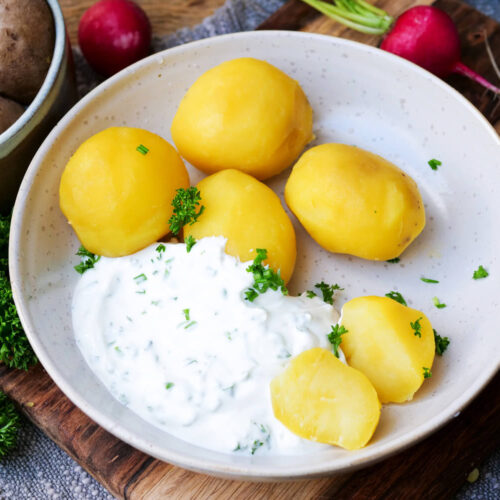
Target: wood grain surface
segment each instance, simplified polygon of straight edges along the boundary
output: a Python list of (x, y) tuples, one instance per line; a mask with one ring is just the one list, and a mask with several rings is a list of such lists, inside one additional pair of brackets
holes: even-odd
[[(308, 481), (280, 483), (253, 483), (224, 480), (190, 472), (156, 460), (130, 447), (102, 429), (71, 403), (55, 385), (40, 365), (27, 372), (10, 370), (0, 365), (0, 388), (16, 401), (24, 413), (52, 439), (118, 498), (137, 499), (171, 499), (218, 498), (295, 500), (328, 498), (347, 499), (448, 499), (464, 483), (469, 472), (480, 464), (494, 450), (500, 446), (500, 374), (496, 376), (478, 398), (456, 418), (424, 441), (397, 455), (361, 471)], [(498, 84), (484, 47), (484, 35), (488, 37), (496, 56), (500, 60), (500, 25), (457, 0), (439, 0), (435, 3), (452, 15), (461, 33), (464, 62)], [(156, 34), (161, 35), (181, 27), (195, 24), (222, 4), (224, 0), (143, 0), (138, 2), (147, 10)], [(294, 29), (332, 34), (376, 45), (380, 42), (380, 38), (359, 34), (319, 15), (297, 0), (292, 0), (263, 25), (263, 29)], [(465, 95), (481, 110), (500, 132), (500, 107), (497, 99), (477, 85), (460, 76), (453, 76), (448, 82)], [(60, 0), (72, 39), (75, 40), (77, 25), (82, 12), (94, 0)], [(417, 2), (410, 0), (381, 0), (375, 3), (395, 15)]]

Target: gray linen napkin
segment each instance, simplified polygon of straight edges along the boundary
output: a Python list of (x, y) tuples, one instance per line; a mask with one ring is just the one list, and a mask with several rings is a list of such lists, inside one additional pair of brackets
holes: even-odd
[[(0, 462), (0, 499), (31, 500), (57, 499), (64, 500), (81, 500), (85, 499), (112, 500), (112, 496), (63, 451), (38, 429), (28, 422), (24, 420), (19, 437), (19, 446), (14, 452)], [(226, 4), (215, 13), (193, 29), (182, 29), (172, 35), (154, 39), (153, 50), (157, 51), (194, 40), (231, 32), (252, 30), (286, 1), (284, 0), (228, 0)], [(475, 483), (466, 485), (456, 497), (460, 500), (492, 500), (500, 498), (500, 450), (485, 462), (481, 468), (479, 478)], [(88, 66), (83, 59), (79, 50), (74, 49), (80, 97), (97, 85), (101, 80)], [(500, 21), (500, 0), (466, 0), (471, 4)]]

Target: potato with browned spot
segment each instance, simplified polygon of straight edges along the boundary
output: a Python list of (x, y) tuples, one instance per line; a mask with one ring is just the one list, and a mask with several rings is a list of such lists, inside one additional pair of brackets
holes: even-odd
[(428, 319), (422, 312), (403, 305), (388, 297), (369, 296), (352, 299), (342, 307), (341, 324), (348, 330), (342, 337), (341, 347), (349, 365), (361, 371), (370, 379), (383, 403), (395, 402), (402, 403), (411, 400), (424, 381), (424, 373), (432, 367), (435, 354), (435, 343), (432, 325)]
[(384, 158), (359, 148), (342, 144), (325, 144), (315, 147), (303, 154), (294, 167), (285, 187), (285, 196), (287, 204), (314, 240), (331, 252), (350, 254), (370, 260), (388, 260), (399, 256), (422, 231), (425, 225), (425, 212), (423, 202), (415, 181), (407, 174)]
[(227, 238), (226, 253), (238, 257), (243, 262), (252, 260), (257, 256), (256, 248), (266, 249), (268, 257), (264, 262), (276, 271), (280, 270), (281, 275), (286, 283), (291, 277), (294, 269), (296, 257), (296, 240), (293, 226), (278, 197), (269, 187), (251, 176), (236, 170), (225, 170), (204, 178), (197, 186), (201, 195), (201, 204), (206, 208), (195, 224), (184, 226), (184, 237), (192, 236), (196, 239), (211, 236), (223, 236)]

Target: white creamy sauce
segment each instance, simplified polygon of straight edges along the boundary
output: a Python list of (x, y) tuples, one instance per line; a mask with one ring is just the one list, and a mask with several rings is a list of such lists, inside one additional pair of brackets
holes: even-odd
[(251, 302), (245, 299), (245, 292), (253, 283), (253, 275), (245, 269), (250, 265), (224, 253), (226, 240), (222, 236), (200, 239), (188, 253), (184, 244), (155, 244), (133, 255), (119, 258), (101, 258), (94, 268), (84, 273), (75, 290), (73, 302), (73, 324), (77, 343), (92, 370), (115, 397), (147, 421), (186, 441), (213, 450), (246, 454), (262, 453), (283, 454), (305, 453), (325, 446), (299, 438), (283, 426), (273, 415), (269, 385), (273, 377), (282, 372), (289, 359), (308, 349), (318, 346), (331, 349), (327, 335), (339, 319), (336, 310), (318, 298), (284, 296), (280, 291), (268, 291)]

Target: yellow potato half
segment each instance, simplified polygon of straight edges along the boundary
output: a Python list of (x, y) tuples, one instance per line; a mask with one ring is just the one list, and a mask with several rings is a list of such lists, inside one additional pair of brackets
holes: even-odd
[(294, 433), (306, 439), (340, 446), (348, 450), (359, 449), (366, 445), (371, 438), (378, 424), (381, 406), (374, 388), (365, 375), (341, 362), (332, 352), (322, 348), (313, 348), (292, 359), (286, 369), (271, 381), (271, 397), (275, 417)]
[[(189, 184), (188, 173), (179, 155), (169, 143), (159, 136), (146, 130), (124, 127), (112, 127), (99, 132), (84, 142), (70, 159), (64, 170), (60, 184), (60, 207), (86, 249), (96, 254), (111, 257), (129, 255), (147, 246), (170, 231), (168, 222), (173, 210), (171, 203), (178, 188), (187, 188)], [(136, 149), (142, 145), (147, 151), (144, 155)]]
[(425, 213), (423, 203), (416, 184), (407, 174), (382, 157), (356, 147), (340, 144), (325, 144), (313, 148), (303, 154), (294, 167), (286, 185), (285, 196), (288, 205), (314, 240), (328, 251), (349, 254), (372, 260), (388, 260), (399, 256), (421, 232), (425, 225)]
[(296, 255), (296, 240), (293, 226), (278, 197), (269, 187), (247, 174), (234, 170), (225, 170), (204, 178), (197, 186), (201, 195), (201, 205), (205, 206), (205, 210), (196, 223), (184, 226), (184, 237), (192, 236), (197, 239), (209, 236), (223, 236), (227, 238), (226, 253), (238, 257), (243, 262), (253, 260), (256, 256), (256, 248), (267, 249), (268, 257), (265, 263), (275, 270), (281, 270), (281, 275), (286, 282), (290, 279), (295, 265)]
[(312, 138), (312, 110), (303, 91), (298, 83), (280, 70), (265, 61), (249, 58), (240, 58), (225, 62), (209, 70), (196, 80), (182, 100), (172, 123), (171, 131), (174, 142), (182, 156), (197, 168), (209, 174), (225, 169), (238, 169), (262, 180), (277, 174), (293, 163), (304, 147)]
[[(435, 354), (435, 344), (433, 330), (430, 322), (422, 312), (405, 306), (388, 297), (368, 296), (354, 299), (343, 305), (341, 323), (348, 331), (342, 338), (341, 347), (346, 357), (348, 364), (364, 373), (376, 389), (380, 399), (384, 403), (394, 402), (399, 403), (411, 400), (424, 381), (424, 368), (431, 369)], [(410, 326), (420, 319), (420, 337), (415, 334), (415, 329)]]

